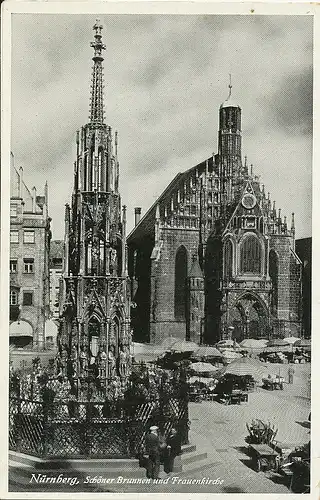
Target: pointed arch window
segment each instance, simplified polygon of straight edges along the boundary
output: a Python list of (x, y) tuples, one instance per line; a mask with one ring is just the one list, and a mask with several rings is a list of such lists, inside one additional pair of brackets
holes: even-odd
[(241, 244), (240, 251), (240, 270), (242, 273), (257, 274), (261, 274), (261, 266), (262, 252), (261, 245), (257, 237), (253, 234), (244, 238)]
[(232, 242), (229, 238), (225, 243), (224, 248), (224, 275), (225, 279), (229, 281), (232, 277), (233, 273), (233, 246)]
[(100, 324), (97, 318), (93, 317), (89, 320), (88, 326), (89, 342), (90, 346), (90, 350), (91, 356), (96, 357), (98, 353), (99, 349), (100, 326)]
[(187, 251), (185, 247), (181, 246), (178, 250), (176, 254), (175, 263), (175, 278), (174, 301), (174, 313), (175, 319), (180, 320), (186, 320), (186, 291), (187, 269)]
[(269, 255), (269, 273), (272, 284), (271, 306), (271, 310), (273, 313), (277, 311), (278, 299), (278, 278), (279, 266), (278, 257), (275, 251), (274, 250), (270, 250)]

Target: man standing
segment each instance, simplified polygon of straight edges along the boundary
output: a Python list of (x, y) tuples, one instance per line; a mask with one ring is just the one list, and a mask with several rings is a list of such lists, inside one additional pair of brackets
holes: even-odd
[(146, 436), (145, 440), (145, 444), (146, 452), (148, 456), (147, 465), (147, 478), (158, 479), (160, 467), (160, 444), (158, 432), (158, 426), (150, 426), (150, 432)]
[(289, 384), (293, 384), (293, 379), (294, 371), (295, 371), (293, 366), (291, 365), (290, 364), (288, 371), (288, 380)]
[(181, 443), (180, 438), (175, 428), (172, 428), (169, 435), (167, 439), (167, 452), (166, 457), (164, 463), (164, 472), (169, 473), (173, 471), (174, 461), (175, 457), (180, 454), (181, 454)]

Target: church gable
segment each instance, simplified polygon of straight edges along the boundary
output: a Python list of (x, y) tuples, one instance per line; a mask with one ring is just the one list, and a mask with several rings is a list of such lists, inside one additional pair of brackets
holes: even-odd
[(224, 231), (224, 236), (230, 231), (237, 231), (244, 230), (257, 231), (263, 233), (263, 213), (259, 201), (259, 196), (260, 192), (254, 189), (252, 183), (248, 180), (245, 185), (240, 197), (240, 199)]

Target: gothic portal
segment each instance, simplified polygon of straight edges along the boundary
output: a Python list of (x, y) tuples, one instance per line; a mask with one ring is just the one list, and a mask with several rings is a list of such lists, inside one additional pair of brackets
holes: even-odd
[(91, 44), (94, 50), (90, 107), (90, 120), (77, 134), (77, 154), (74, 166), (74, 185), (71, 208), (66, 204), (65, 219), (65, 252), (63, 290), (59, 338), (59, 356), (61, 372), (73, 380), (78, 388), (82, 381), (92, 379), (100, 382), (101, 387), (105, 387), (116, 379), (124, 381), (130, 368), (130, 281), (128, 277), (126, 262), (126, 207), (121, 205), (119, 186), (118, 137), (116, 132), (113, 140), (111, 127), (105, 124), (103, 102), (103, 62), (102, 51), (106, 48), (102, 41), (102, 27), (98, 21), (94, 27), (94, 40)]
[(241, 145), (241, 107), (231, 99), (231, 83), (229, 95), (219, 110), (218, 153), (186, 171), (176, 176), (141, 220), (136, 220), (136, 226), (128, 237), (129, 257), (129, 274), (133, 281), (133, 300), (136, 305), (132, 312), (132, 322), (135, 338), (141, 341), (161, 342), (163, 338), (170, 336), (211, 344), (228, 335), (239, 340), (246, 338), (296, 335), (301, 335), (301, 262), (295, 251), (295, 232), (294, 213), (290, 225), (272, 201), (264, 186), (247, 163), (247, 159), (242, 160)]

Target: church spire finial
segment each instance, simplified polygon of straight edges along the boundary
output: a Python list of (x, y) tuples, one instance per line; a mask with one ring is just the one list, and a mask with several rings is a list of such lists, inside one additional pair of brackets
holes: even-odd
[(228, 88), (229, 86), (229, 92), (228, 99), (230, 99), (232, 90), (232, 76), (230, 72), (229, 77), (229, 83)]
[(101, 34), (103, 27), (101, 24), (99, 19), (97, 19), (93, 29), (95, 33), (94, 36), (94, 41), (89, 44), (94, 50), (94, 55), (92, 59), (94, 63), (92, 70), (92, 80), (90, 102), (90, 123), (95, 124), (102, 124), (104, 121), (103, 98), (103, 68), (102, 63), (104, 59), (101, 52), (107, 48), (102, 42), (102, 34)]

